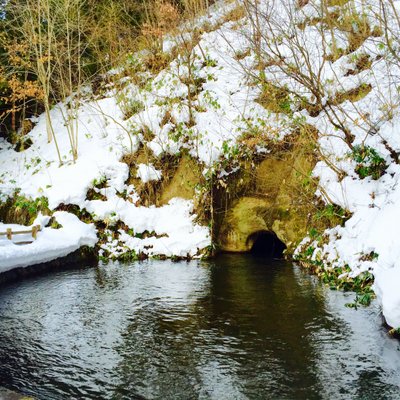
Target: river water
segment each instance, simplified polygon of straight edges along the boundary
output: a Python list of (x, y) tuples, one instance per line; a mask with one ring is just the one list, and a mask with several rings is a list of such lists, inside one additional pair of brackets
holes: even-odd
[(0, 385), (43, 399), (277, 399), (400, 399), (400, 342), (388, 337), (382, 323), (377, 304), (357, 310), (344, 307), (344, 303), (352, 301), (354, 295), (328, 290), (314, 277), (288, 262), (267, 260), (250, 256), (226, 255), (212, 261), (194, 262), (147, 261), (124, 265), (118, 263), (51, 274), (2, 287), (0, 291)]

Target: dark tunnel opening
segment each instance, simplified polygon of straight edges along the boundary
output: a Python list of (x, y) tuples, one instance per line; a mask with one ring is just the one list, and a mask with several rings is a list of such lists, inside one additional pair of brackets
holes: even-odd
[(283, 252), (286, 248), (286, 246), (277, 236), (274, 232), (268, 231), (259, 231), (250, 235), (247, 240), (251, 246), (250, 253), (258, 256), (262, 256), (268, 258), (283, 258)]

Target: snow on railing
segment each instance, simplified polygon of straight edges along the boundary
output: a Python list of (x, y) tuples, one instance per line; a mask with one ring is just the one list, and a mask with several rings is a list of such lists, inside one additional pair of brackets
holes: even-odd
[(36, 241), (38, 231), (41, 231), (41, 226), (39, 225), (35, 225), (37, 226), (33, 226), (30, 230), (17, 231), (13, 231), (12, 228), (8, 228), (7, 227), (6, 232), (0, 232), (0, 236), (5, 236), (8, 238), (6, 239), (12, 240), (12, 236), (14, 235), (23, 234), (31, 234), (33, 239), (35, 239)]

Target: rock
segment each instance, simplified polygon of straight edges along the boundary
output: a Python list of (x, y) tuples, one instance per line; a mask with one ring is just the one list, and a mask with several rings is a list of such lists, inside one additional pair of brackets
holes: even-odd
[(0, 400), (34, 400), (34, 398), (32, 397), (17, 393), (12, 391), (5, 388), (0, 387)]

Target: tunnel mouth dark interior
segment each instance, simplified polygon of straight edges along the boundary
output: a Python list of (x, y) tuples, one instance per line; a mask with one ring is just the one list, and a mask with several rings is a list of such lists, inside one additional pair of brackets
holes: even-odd
[(250, 235), (247, 240), (251, 245), (250, 253), (258, 256), (262, 256), (268, 258), (283, 258), (283, 252), (286, 248), (286, 246), (277, 236), (274, 232), (262, 230), (263, 231), (258, 231)]

